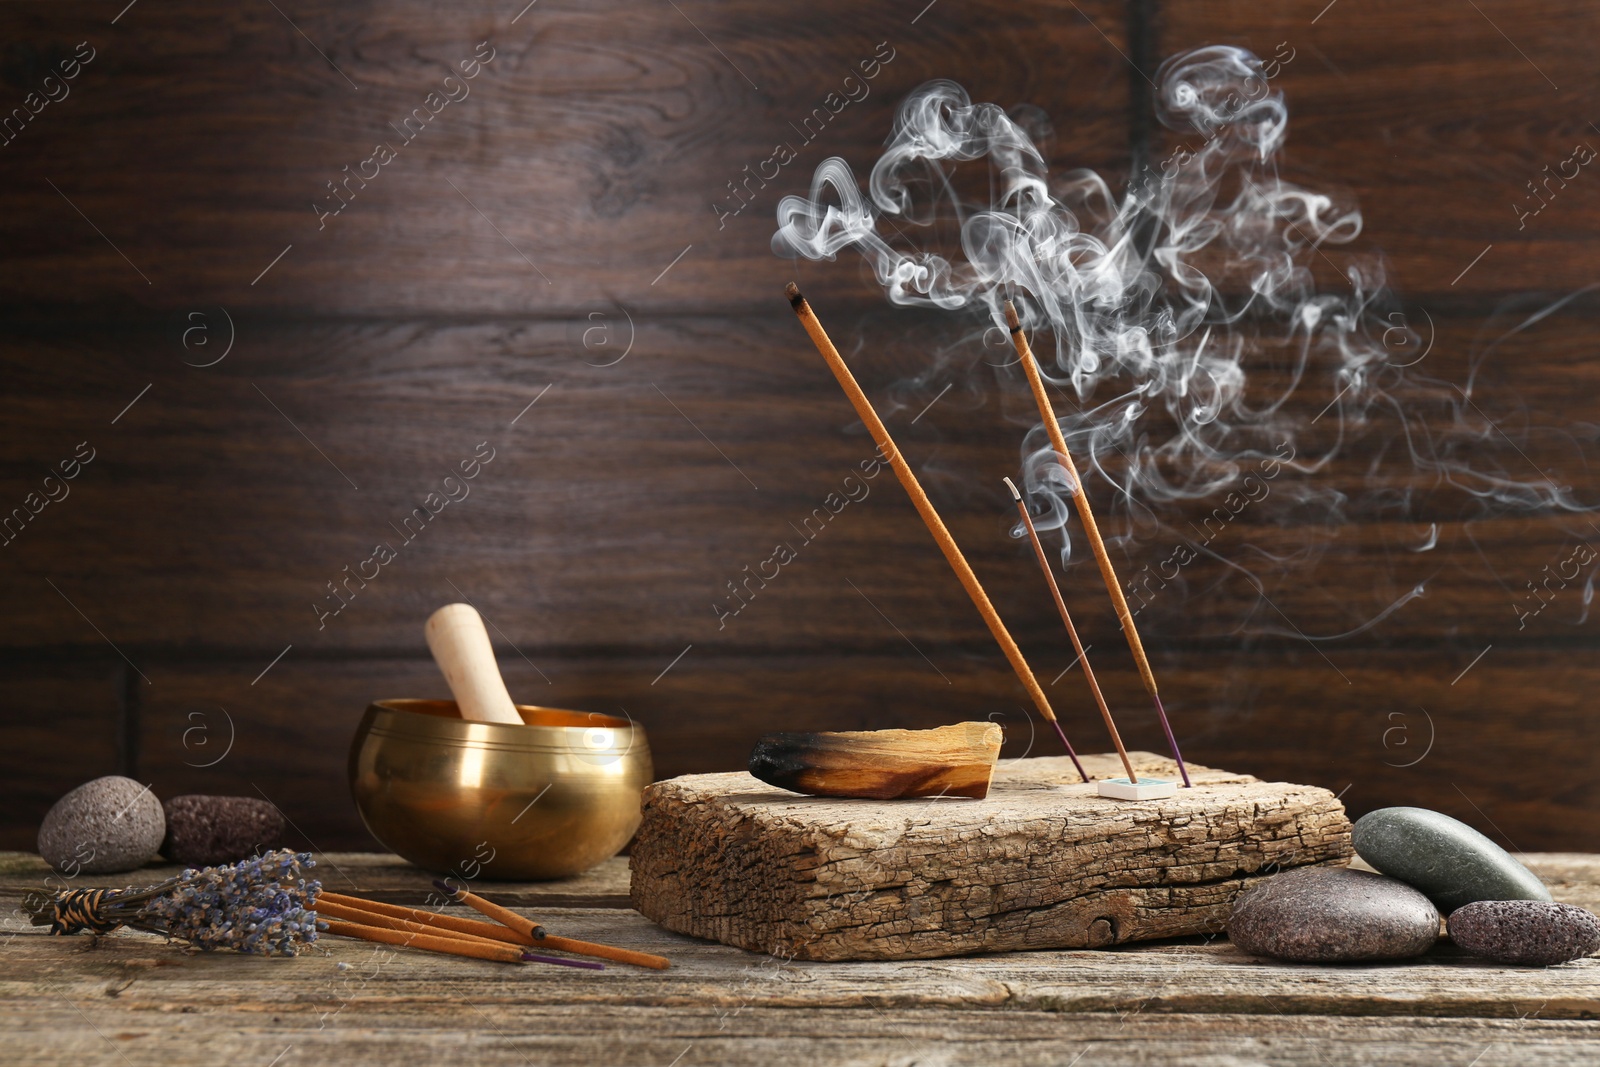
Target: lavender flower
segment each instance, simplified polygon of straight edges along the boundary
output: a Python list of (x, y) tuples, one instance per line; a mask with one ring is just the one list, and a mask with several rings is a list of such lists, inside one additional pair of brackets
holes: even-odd
[(185, 870), (180, 877), (144, 890), (69, 890), (39, 904), (34, 911), (34, 923), (51, 922), (53, 933), (72, 933), (83, 928), (101, 934), (122, 925), (179, 938), (203, 950), (227, 947), (253, 954), (293, 956), (317, 939), (315, 905), (322, 884), (305, 876), (315, 864), (310, 854), (277, 850), (230, 865)]

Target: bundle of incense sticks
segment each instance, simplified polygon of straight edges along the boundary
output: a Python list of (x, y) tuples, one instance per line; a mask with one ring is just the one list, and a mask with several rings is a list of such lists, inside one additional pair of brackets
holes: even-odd
[(527, 947), (538, 947), (660, 969), (671, 966), (665, 958), (616, 947), (543, 934), (542, 927), (498, 905), (440, 882), (435, 884), (456, 902), (468, 904), (497, 921), (483, 922), (336, 893), (323, 892), (316, 901), (319, 931), (369, 941), (413, 947), (446, 954), (510, 963), (533, 962), (596, 970), (604, 969), (603, 963), (530, 953)]
[[(668, 969), (671, 965), (667, 958), (631, 950), (548, 934), (541, 925), (475, 894), (454, 887), (443, 881), (435, 881), (434, 886), (455, 901), (469, 906), (492, 919), (517, 937), (519, 944), (531, 945), (655, 969)], [(496, 924), (477, 924), (490, 927)]]

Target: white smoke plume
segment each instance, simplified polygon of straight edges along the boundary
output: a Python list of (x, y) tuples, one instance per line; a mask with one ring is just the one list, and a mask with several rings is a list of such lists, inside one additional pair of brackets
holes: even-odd
[[(775, 254), (830, 260), (850, 247), (863, 255), (893, 304), (965, 311), (973, 339), (1004, 323), (1003, 302), (1014, 301), (1048, 379), (1078, 401), (1057, 406), (1064, 433), (1085, 479), (1109, 482), (1121, 539), (1159, 528), (1163, 504), (1215, 499), (1270, 462), (1293, 474), (1274, 485), (1275, 509), (1293, 508), (1295, 524), (1316, 530), (1295, 560), (1254, 556), (1251, 568), (1306, 564), (1316, 537), (1345, 520), (1355, 492), (1367, 513), (1420, 522), (1412, 552), (1431, 550), (1438, 530), (1412, 514), (1413, 493), (1462, 490), (1479, 516), (1502, 511), (1587, 511), (1570, 489), (1505, 460), (1500, 432), (1473, 402), (1471, 376), (1460, 388), (1414, 367), (1425, 341), (1386, 288), (1381, 260), (1342, 254), (1344, 283), (1335, 291), (1317, 291), (1311, 265), (1360, 236), (1363, 218), (1356, 206), (1281, 178), (1277, 160), (1288, 130), (1288, 108), (1256, 56), (1236, 47), (1209, 47), (1169, 58), (1157, 75), (1156, 114), (1190, 144), (1119, 194), (1096, 172), (1078, 169), (1052, 178), (1032, 137), (998, 105), (977, 103), (953, 81), (929, 81), (906, 98), (863, 192), (847, 162), (835, 156), (817, 167), (808, 197), (786, 196), (778, 206)], [(1021, 472), (1036, 499), (1051, 503), (1042, 527), (1066, 529), (1068, 489), (1040, 425), (1024, 437)], [(1386, 436), (1372, 451), (1408, 469), (1406, 478), (1372, 478), (1373, 490), (1317, 475), (1355, 437)], [(933, 239), (958, 226), (959, 252), (918, 249), (907, 234)], [(988, 202), (964, 198), (974, 162), (987, 160)], [(1387, 604), (1353, 633), (1376, 623), (1422, 591), (1420, 584)]]

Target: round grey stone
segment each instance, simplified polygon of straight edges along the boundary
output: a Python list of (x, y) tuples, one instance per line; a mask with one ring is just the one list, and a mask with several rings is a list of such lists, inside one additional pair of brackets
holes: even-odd
[(41, 857), (55, 869), (68, 875), (113, 873), (135, 869), (156, 857), (166, 829), (162, 805), (148, 788), (131, 779), (119, 776), (106, 776), (89, 781), (67, 793), (47, 813), (39, 831), (38, 846)]
[(1412, 958), (1428, 950), (1439, 938), (1440, 916), (1431, 902), (1421, 893), (1402, 882), (1369, 872), (1327, 867), (1308, 867), (1278, 874), (1241, 894), (1236, 900), (1226, 928), (1229, 937), (1243, 952), (1299, 962), (1348, 962)]
[(274, 804), (260, 798), (228, 796), (182, 795), (164, 801), (166, 835), (161, 854), (172, 861), (194, 866), (204, 866), (234, 862), (277, 846), (285, 830), (284, 818)]
[(1492, 841), (1465, 823), (1431, 810), (1412, 807), (1393, 807), (1372, 811), (1358, 820), (1353, 829), (1353, 845), (1362, 859), (1380, 871), (1420, 889), (1446, 913), (1481, 899), (1551, 901), (1551, 895), (1540, 879)]
[(1452, 940), (1468, 953), (1498, 962), (1524, 966), (1550, 966), (1571, 961), (1600, 951), (1600, 919), (1584, 908), (1560, 903), (1526, 900), (1473, 902), (1451, 913), (1447, 925)]

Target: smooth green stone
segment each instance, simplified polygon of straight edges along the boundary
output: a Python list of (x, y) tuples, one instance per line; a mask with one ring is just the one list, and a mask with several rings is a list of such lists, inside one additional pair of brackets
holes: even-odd
[(1385, 874), (1405, 882), (1427, 894), (1445, 914), (1475, 901), (1514, 900), (1552, 901), (1551, 893), (1540, 879), (1499, 846), (1473, 828), (1444, 814), (1416, 807), (1391, 807), (1370, 812), (1357, 821), (1352, 832), (1353, 846), (1362, 859)]

